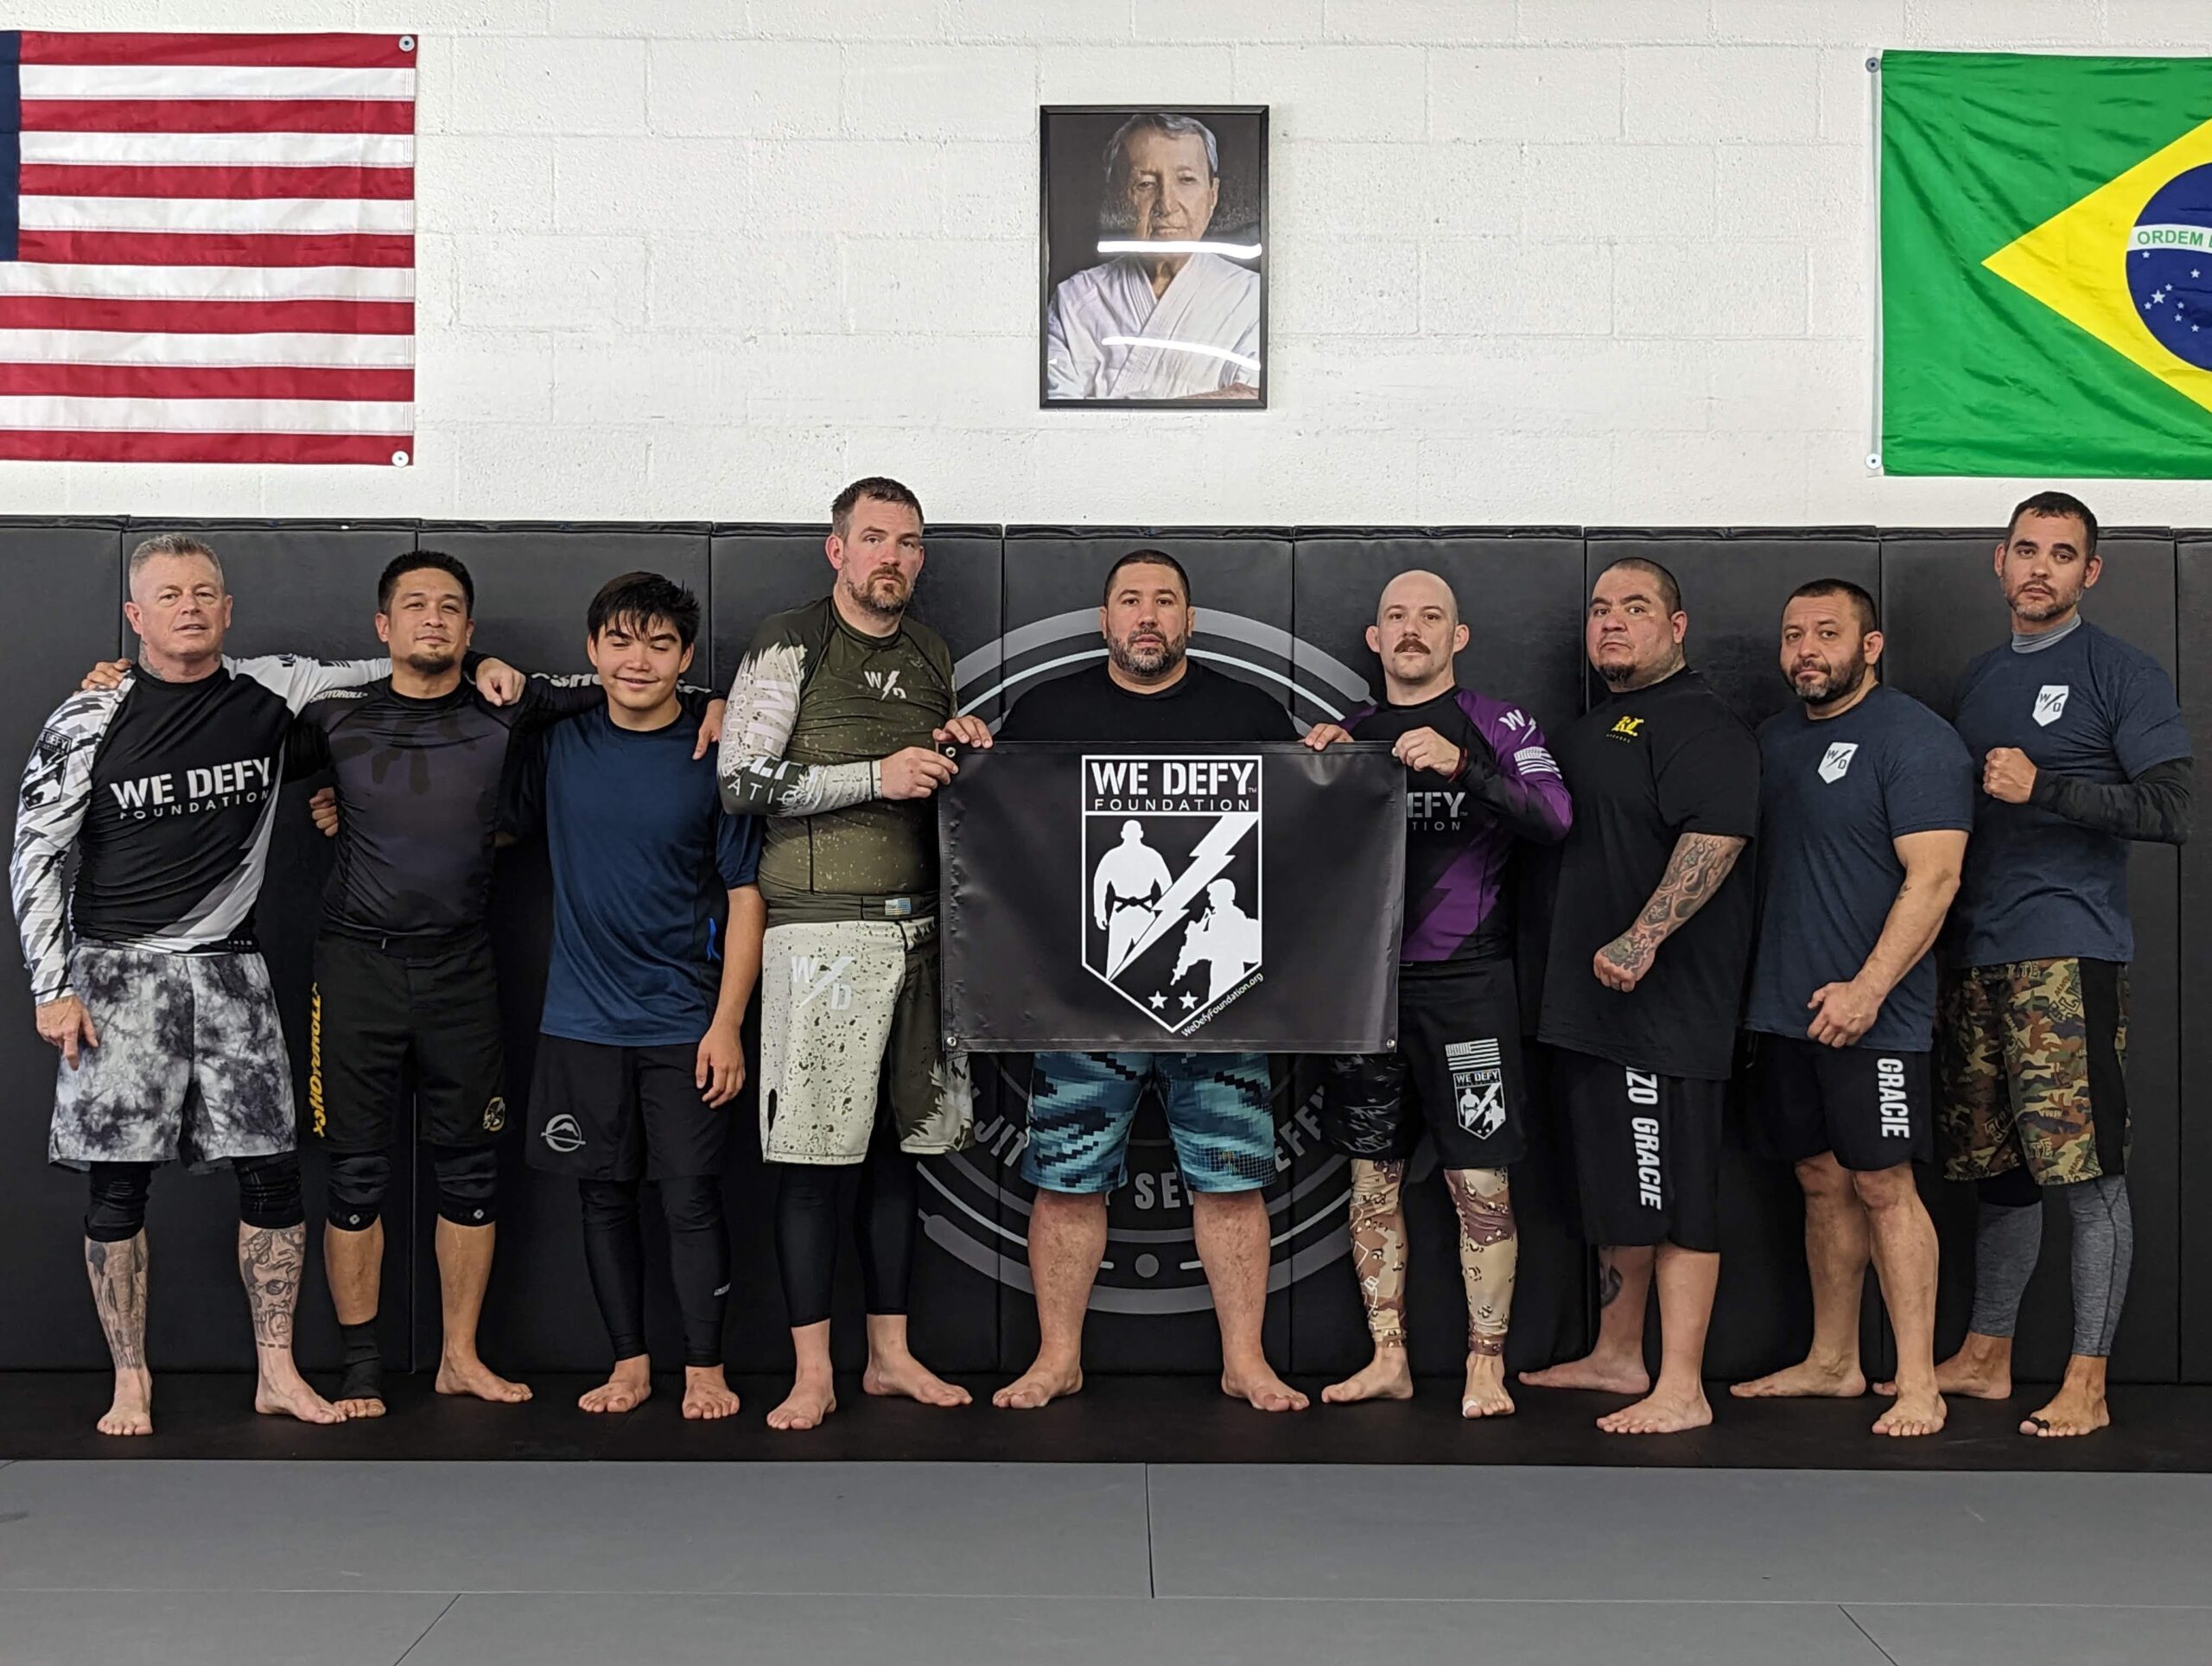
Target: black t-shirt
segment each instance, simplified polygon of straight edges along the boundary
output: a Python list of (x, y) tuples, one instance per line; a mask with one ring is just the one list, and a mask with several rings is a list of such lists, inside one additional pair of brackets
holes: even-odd
[(1729, 1078), (1753, 924), (1754, 877), (1747, 854), (1695, 915), (1663, 943), (1636, 989), (1624, 994), (1600, 984), (1591, 967), (1596, 951), (1632, 926), (1664, 874), (1678, 840), (1686, 832), (1753, 838), (1759, 811), (1759, 750), (1754, 735), (1694, 671), (1684, 670), (1650, 687), (1608, 697), (1570, 728), (1557, 751), (1575, 810), (1562, 855), (1538, 1033), (1544, 1042), (1661, 1075), (1719, 1080)]
[(488, 900), (504, 777), (512, 741), (566, 715), (603, 709), (607, 696), (595, 681), (563, 687), (530, 677), (522, 700), (509, 706), (493, 706), (467, 681), (448, 695), (423, 700), (397, 694), (388, 677), (359, 690), (329, 693), (305, 706), (295, 727), (294, 747), (302, 773), (328, 767), (334, 774), (340, 817), (335, 862), (324, 893), (325, 924), (343, 935), (427, 940), (481, 927)]
[(996, 738), (1006, 741), (1115, 745), (1133, 744), (1233, 743), (1288, 739), (1299, 733), (1284, 707), (1262, 690), (1191, 660), (1182, 677), (1159, 693), (1135, 694), (1113, 681), (1104, 664), (1068, 674), (1034, 688), (1019, 700), (1001, 724)]

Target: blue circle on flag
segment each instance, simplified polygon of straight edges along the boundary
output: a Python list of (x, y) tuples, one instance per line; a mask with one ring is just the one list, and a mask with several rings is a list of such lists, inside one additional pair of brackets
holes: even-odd
[(2139, 315), (2155, 339), (2184, 362), (2199, 368), (2212, 369), (2212, 163), (2187, 169), (2166, 183), (2146, 202), (2131, 233), (2126, 259), (2128, 287)]

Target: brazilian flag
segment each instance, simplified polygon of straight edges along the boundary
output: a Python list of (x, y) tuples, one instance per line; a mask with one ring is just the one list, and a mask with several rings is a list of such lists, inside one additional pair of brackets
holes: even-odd
[(2212, 478), (2212, 60), (1895, 52), (1881, 58), (1881, 466), (1893, 474)]

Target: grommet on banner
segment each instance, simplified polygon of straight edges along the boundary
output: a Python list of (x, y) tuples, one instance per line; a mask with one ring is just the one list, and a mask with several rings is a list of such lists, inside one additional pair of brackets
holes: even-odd
[(396, 450), (391, 456), (391, 464), (396, 467), (406, 467), (410, 460), (409, 453), (404, 450)]
[(1878, 471), (1882, 466), (1880, 454), (1869, 452), (1866, 458), (1866, 466), (1870, 472)]
[(1880, 62), (1879, 55), (1870, 55), (1866, 60), (1865, 67), (1869, 73), (1878, 73)]
[(405, 35), (398, 37), (397, 43), (398, 49), (404, 52), (410, 52), (415, 49), (416, 37), (410, 35)]

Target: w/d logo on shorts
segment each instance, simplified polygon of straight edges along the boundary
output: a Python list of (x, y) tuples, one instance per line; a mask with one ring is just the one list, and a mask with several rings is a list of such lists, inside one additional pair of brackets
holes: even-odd
[(1845, 776), (1859, 747), (1859, 743), (1834, 743), (1828, 747), (1818, 768), (1819, 776), (1824, 782), (1834, 783)]
[(819, 1002), (830, 1011), (849, 1011), (855, 1004), (855, 991), (846, 976), (853, 966), (855, 957), (849, 954), (824, 963), (820, 958), (803, 953), (790, 956), (790, 1011), (794, 1014)]
[(550, 1149), (563, 1154), (571, 1154), (581, 1149), (587, 1141), (575, 1116), (562, 1112), (550, 1118), (540, 1136)]
[(2032, 713), (2034, 722), (2039, 726), (2047, 727), (2063, 715), (2070, 690), (2070, 684), (2043, 685), (2037, 694)]
[(1502, 1127), (1505, 1116), (1503, 1072), (1499, 1043), (1495, 1038), (1446, 1044), (1446, 1064), (1452, 1073), (1454, 1105), (1459, 1126), (1475, 1138), (1488, 1138)]

